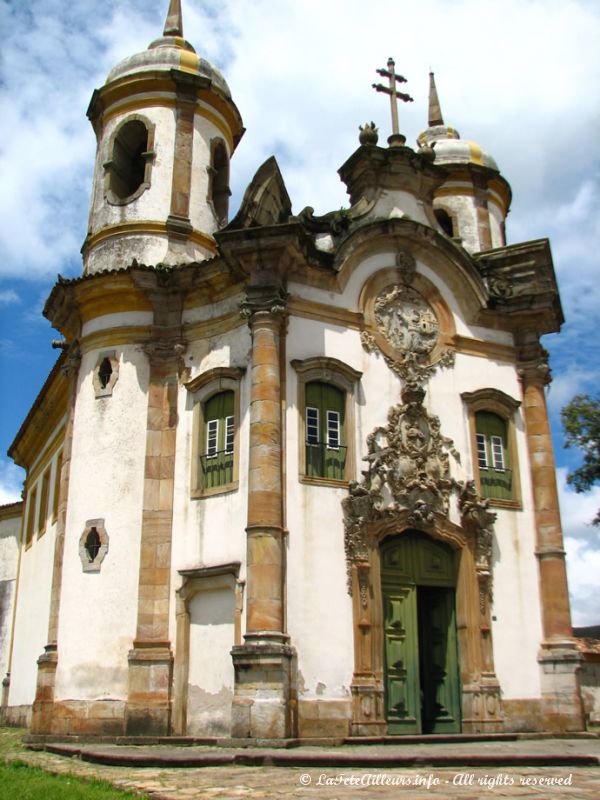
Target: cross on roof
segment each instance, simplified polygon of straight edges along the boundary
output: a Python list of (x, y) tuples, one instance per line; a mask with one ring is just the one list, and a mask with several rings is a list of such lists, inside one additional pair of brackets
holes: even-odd
[(389, 78), (389, 88), (381, 84), (372, 84), (372, 87), (378, 92), (382, 92), (390, 95), (390, 100), (392, 120), (392, 135), (389, 140), (390, 144), (395, 143), (405, 144), (405, 137), (400, 134), (399, 130), (397, 100), (399, 99), (405, 102), (412, 102), (413, 98), (409, 95), (397, 90), (396, 83), (407, 83), (406, 79), (402, 76), (395, 73), (395, 61), (390, 57), (387, 63), (387, 69), (376, 69), (377, 73), (383, 77)]

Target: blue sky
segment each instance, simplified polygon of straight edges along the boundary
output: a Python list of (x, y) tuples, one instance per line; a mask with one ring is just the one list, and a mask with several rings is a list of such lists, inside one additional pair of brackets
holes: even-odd
[[(600, 623), (600, 532), (586, 525), (600, 505), (600, 486), (588, 495), (575, 495), (563, 485), (567, 470), (580, 463), (576, 451), (563, 450), (559, 410), (578, 391), (596, 392), (600, 373), (600, 349), (596, 332), (600, 299), (600, 94), (600, 4), (591, 0), (435, 0), (423, 4), (374, 0), (368, 5), (358, 0), (225, 0), (218, 3), (183, 0), (185, 35), (202, 55), (222, 69), (248, 129), (232, 161), (233, 212), (258, 165), (275, 153), (296, 211), (310, 204), (319, 214), (348, 204), (336, 171), (357, 145), (358, 126), (373, 118), (384, 136), (389, 132), (389, 104), (369, 87), (392, 54), (416, 102), (400, 109), (400, 124), (411, 145), (426, 124), (428, 70), (435, 71), (445, 121), (490, 152), (512, 186), (514, 198), (507, 225), (508, 243), (550, 237), (566, 320), (561, 335), (545, 337), (555, 378), (548, 395), (553, 427), (575, 623)], [(168, 0), (0, 0), (0, 25), (5, 32), (0, 61), (0, 173), (2, 177), (0, 251), (0, 503), (18, 499), (23, 476), (4, 455), (56, 357), (49, 343), (57, 335), (40, 314), (57, 274), (76, 277), (81, 271), (80, 247), (85, 236), (95, 143), (85, 112), (92, 92), (120, 58), (144, 48), (161, 33)]]

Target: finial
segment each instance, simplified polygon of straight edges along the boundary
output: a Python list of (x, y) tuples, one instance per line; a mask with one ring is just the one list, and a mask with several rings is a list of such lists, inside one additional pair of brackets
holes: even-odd
[(368, 122), (363, 126), (359, 126), (360, 133), (359, 136), (359, 141), (361, 145), (370, 144), (376, 145), (378, 141), (378, 128), (372, 120), (370, 123)]
[(183, 29), (181, 5), (181, 0), (170, 0), (169, 6), (163, 33), (164, 36), (174, 36), (183, 37)]
[(435, 82), (434, 73), (430, 70), (429, 77), (430, 81), (429, 92), (429, 101), (428, 124), (429, 127), (444, 125), (441, 109), (439, 101)]
[(405, 145), (406, 138), (399, 131), (397, 101), (398, 98), (405, 102), (412, 102), (413, 98), (408, 94), (397, 91), (396, 83), (407, 83), (406, 79), (402, 76), (395, 73), (395, 61), (390, 57), (387, 63), (387, 69), (376, 69), (377, 73), (383, 77), (389, 78), (389, 88), (379, 84), (372, 84), (372, 87), (378, 92), (382, 92), (390, 95), (390, 99), (392, 120), (392, 134), (388, 139), (389, 145)]

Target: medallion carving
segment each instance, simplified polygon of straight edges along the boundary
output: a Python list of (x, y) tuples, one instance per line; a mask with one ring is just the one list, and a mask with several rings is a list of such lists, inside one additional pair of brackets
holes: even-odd
[(395, 285), (380, 292), (374, 303), (374, 316), (378, 329), (385, 339), (396, 351), (409, 351), (421, 355), (428, 355), (437, 343), (439, 335), (439, 323), (431, 307), (417, 291), (406, 285)]

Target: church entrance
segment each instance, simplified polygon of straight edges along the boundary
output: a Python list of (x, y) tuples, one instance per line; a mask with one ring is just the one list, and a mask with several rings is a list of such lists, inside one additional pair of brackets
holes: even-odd
[(385, 712), (389, 734), (458, 733), (461, 729), (460, 706), (460, 686), (458, 665), (455, 609), (455, 563), (452, 550), (444, 544), (415, 531), (410, 531), (381, 544), (381, 573), (385, 683)]

